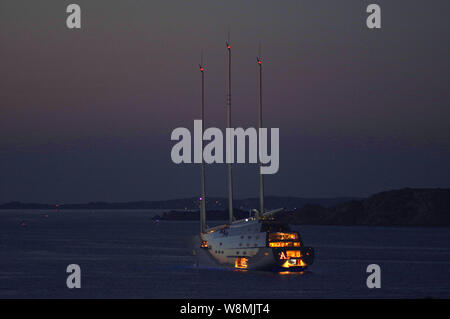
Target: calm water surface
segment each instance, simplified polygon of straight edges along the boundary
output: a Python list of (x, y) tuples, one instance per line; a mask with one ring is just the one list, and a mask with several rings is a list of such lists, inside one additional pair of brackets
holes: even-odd
[[(197, 222), (161, 222), (156, 224), (150, 219), (155, 212), (141, 211), (0, 211), (0, 298), (274, 298), (450, 298), (450, 228), (411, 228), (304, 226), (294, 227), (301, 235), (306, 245), (316, 247), (316, 262), (306, 273), (285, 275), (267, 272), (252, 272), (216, 269), (201, 269), (194, 267), (195, 260), (188, 245), (191, 236), (197, 233), (199, 227)], [(366, 266), (373, 263), (380, 264), (382, 272), (382, 288), (370, 290), (366, 286)], [(82, 288), (70, 290), (66, 287), (66, 266), (73, 263), (80, 265), (82, 274)]]

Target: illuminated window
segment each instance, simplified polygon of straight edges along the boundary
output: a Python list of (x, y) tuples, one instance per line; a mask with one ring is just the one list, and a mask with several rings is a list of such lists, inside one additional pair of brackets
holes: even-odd
[(237, 257), (235, 260), (235, 268), (244, 269), (248, 268), (248, 259), (245, 257)]
[(282, 266), (283, 268), (296, 267), (304, 267), (308, 265), (302, 261), (304, 260), (298, 259), (288, 259)]
[(301, 257), (301, 252), (298, 250), (294, 250), (290, 251), (286, 251), (287, 258), (288, 257), (297, 258)]
[(270, 242), (269, 245), (269, 247), (300, 247), (300, 243), (298, 242)]
[(295, 233), (288, 233), (276, 232), (274, 233), (269, 233), (269, 241), (289, 240), (297, 240), (298, 238), (297, 234)]
[(207, 248), (208, 246), (208, 242), (204, 240), (202, 240), (201, 245), (202, 248)]

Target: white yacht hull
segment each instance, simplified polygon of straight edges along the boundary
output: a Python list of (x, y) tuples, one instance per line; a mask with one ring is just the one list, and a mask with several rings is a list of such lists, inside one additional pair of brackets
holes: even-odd
[(197, 256), (197, 262), (199, 266), (206, 267), (222, 267), (253, 270), (296, 271), (302, 271), (312, 264), (314, 257), (314, 251), (308, 247), (303, 247), (298, 236), (298, 241), (290, 241), (280, 242), (282, 244), (293, 244), (289, 247), (272, 247), (269, 245), (280, 243), (278, 242), (270, 242), (269, 237), (269, 231), (262, 231), (262, 222), (254, 219), (249, 219), (236, 222), (230, 225), (224, 225), (209, 229), (195, 238), (194, 254)]

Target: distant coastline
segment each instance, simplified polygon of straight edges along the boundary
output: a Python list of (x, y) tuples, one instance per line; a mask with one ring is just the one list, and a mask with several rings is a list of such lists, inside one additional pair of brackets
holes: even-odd
[[(267, 196), (265, 201), (267, 209), (272, 209), (284, 207), (285, 211), (276, 216), (278, 220), (292, 224), (317, 225), (336, 225), (409, 226), (450, 227), (450, 189), (435, 188), (431, 189), (421, 189), (405, 188), (377, 193), (366, 198), (352, 198), (348, 197), (336, 198), (308, 198)], [(81, 209), (95, 210), (106, 209), (158, 209), (167, 211), (152, 218), (156, 220), (199, 220), (199, 200), (194, 198), (160, 201), (144, 201), (117, 203), (95, 202), (83, 204), (46, 204), (11, 202), (0, 205), (0, 209), (56, 209), (60, 210)], [(226, 198), (208, 198), (207, 203), (207, 218), (214, 221), (227, 219)], [(258, 208), (258, 198), (235, 200), (235, 218), (240, 219), (249, 217), (251, 208)]]
[[(411, 189), (407, 188), (378, 193), (363, 199), (354, 199), (326, 207), (322, 205), (308, 203), (296, 209), (288, 209), (276, 216), (277, 220), (292, 224), (315, 225), (331, 225), (354, 226), (358, 225), (377, 226), (411, 226), (444, 227), (450, 227), (450, 189)], [(198, 210), (190, 213), (173, 211), (154, 216), (153, 219), (166, 220), (198, 220), (199, 216)], [(228, 212), (223, 210), (208, 212), (208, 220), (226, 220)], [(249, 212), (236, 209), (235, 215), (238, 220), (249, 216)]]
[[(72, 204), (67, 204), (57, 203), (53, 204), (41, 203), (24, 203), (16, 201), (0, 204), (0, 209), (96, 209), (156, 209), (179, 210), (197, 210), (199, 206), (199, 198), (192, 197), (190, 198), (153, 201), (112, 202), (95, 202)], [(296, 209), (308, 204), (315, 204), (328, 207), (349, 201), (359, 199), (355, 197), (317, 198), (286, 197), (270, 196), (266, 196), (265, 199), (266, 206), (275, 208), (282, 207), (289, 209)], [(222, 210), (226, 208), (228, 202), (226, 198), (220, 197), (207, 197), (206, 206), (208, 210)], [(234, 199), (234, 206), (241, 210), (247, 210), (255, 208), (259, 205), (259, 198), (249, 198), (247, 199)]]

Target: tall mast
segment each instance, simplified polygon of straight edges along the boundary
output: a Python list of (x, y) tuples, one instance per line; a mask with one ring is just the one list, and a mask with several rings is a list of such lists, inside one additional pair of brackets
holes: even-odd
[[(257, 58), (257, 63), (259, 67), (259, 116), (258, 127), (259, 129), (258, 140), (260, 140), (260, 133), (262, 126), (262, 117), (263, 119), (262, 112), (262, 61), (261, 52), (259, 52), (259, 56)], [(258, 213), (256, 214), (256, 218), (258, 218), (264, 214), (264, 185), (263, 176), (261, 173), (261, 168), (262, 164), (260, 158), (260, 156), (258, 156), (259, 175), (260, 197), (260, 209)], [(258, 145), (258, 150), (260, 150), (261, 145)]]
[[(203, 156), (201, 158), (201, 187), (200, 210), (200, 227), (201, 233), (205, 232), (206, 228), (206, 212), (205, 177), (205, 170)], [(202, 136), (204, 129), (204, 68), (202, 64), (203, 62), (201, 58), (201, 64), (199, 64), (201, 75), (201, 109), (202, 131)], [(203, 135), (202, 137), (201, 147), (202, 151), (204, 146)]]
[[(226, 43), (227, 48), (228, 52), (228, 82), (227, 103), (227, 128), (231, 128), (231, 46), (228, 39)], [(228, 195), (229, 217), (229, 223), (231, 224), (233, 220), (233, 199), (232, 176), (232, 164), (228, 163)], [(233, 153), (231, 150), (231, 148), (229, 153)], [(232, 143), (229, 140), (228, 143)]]

